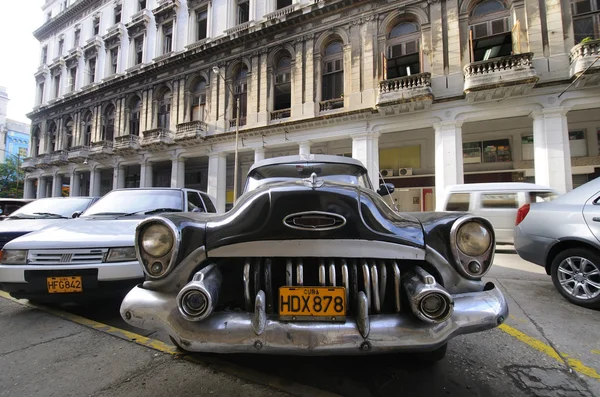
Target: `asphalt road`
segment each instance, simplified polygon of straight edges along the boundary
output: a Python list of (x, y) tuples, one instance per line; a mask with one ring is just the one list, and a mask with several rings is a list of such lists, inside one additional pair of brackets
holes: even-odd
[[(510, 317), (504, 325), (491, 331), (458, 337), (451, 341), (446, 359), (430, 368), (419, 367), (410, 355), (393, 355), (362, 357), (311, 357), (194, 354), (193, 359), (200, 367), (217, 360), (223, 369), (230, 366), (240, 373), (264, 374), (284, 385), (302, 384), (344, 396), (498, 396), (600, 396), (600, 312), (582, 308), (569, 304), (555, 291), (550, 279), (541, 268), (523, 261), (512, 250), (499, 250), (495, 258), (495, 263), (487, 278), (496, 283), (504, 291), (510, 306)], [(127, 326), (118, 315), (119, 302), (98, 305), (63, 307), (67, 311), (102, 323), (129, 330), (149, 337), (168, 342), (166, 335), (153, 334)], [(260, 376), (254, 381), (262, 383)]]

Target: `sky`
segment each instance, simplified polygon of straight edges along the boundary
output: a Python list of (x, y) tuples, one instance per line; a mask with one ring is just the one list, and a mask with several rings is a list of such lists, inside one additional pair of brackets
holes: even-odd
[(0, 86), (6, 87), (9, 99), (7, 118), (28, 123), (32, 122), (25, 116), (32, 110), (35, 100), (35, 81), (34, 74), (39, 65), (40, 53), (40, 45), (33, 35), (33, 31), (42, 25), (44, 15), (41, 8), (45, 0), (0, 0)]

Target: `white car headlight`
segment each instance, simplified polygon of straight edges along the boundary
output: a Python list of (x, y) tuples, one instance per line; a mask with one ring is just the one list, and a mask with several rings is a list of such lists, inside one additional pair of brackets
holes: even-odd
[(489, 231), (482, 225), (478, 222), (470, 221), (472, 222), (466, 222), (457, 230), (456, 241), (457, 245), (461, 252), (472, 257), (477, 257), (486, 253), (490, 246), (491, 242), (491, 237)]
[(172, 232), (167, 226), (159, 224), (154, 224), (144, 230), (140, 240), (143, 251), (152, 256), (158, 258), (165, 256), (172, 249), (174, 242), (174, 237)]
[(1, 261), (0, 263), (10, 265), (23, 265), (27, 263), (27, 258), (28, 250), (12, 250), (1, 250)]
[(122, 248), (111, 248), (108, 252), (108, 254), (106, 258), (106, 262), (120, 262), (131, 261), (136, 260), (136, 253), (134, 247), (124, 247)]

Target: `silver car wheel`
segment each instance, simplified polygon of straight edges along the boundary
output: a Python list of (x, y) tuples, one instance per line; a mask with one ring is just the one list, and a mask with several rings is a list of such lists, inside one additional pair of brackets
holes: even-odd
[(583, 300), (593, 299), (600, 295), (600, 267), (586, 258), (573, 256), (564, 259), (558, 266), (558, 279), (562, 288), (573, 297)]

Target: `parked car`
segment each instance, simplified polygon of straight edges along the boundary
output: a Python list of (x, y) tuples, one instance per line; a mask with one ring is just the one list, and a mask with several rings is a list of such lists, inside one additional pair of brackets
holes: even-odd
[(4, 219), (9, 215), (20, 208), (29, 203), (33, 201), (33, 199), (27, 199), (5, 198), (0, 198), (0, 221)]
[(3, 222), (0, 222), (0, 250), (8, 242), (18, 237), (51, 225), (56, 225), (68, 221), (77, 216), (98, 200), (98, 197), (56, 197), (54, 198), (44, 198), (36, 200), (11, 213)]
[(187, 189), (165, 188), (116, 189), (104, 196), (78, 218), (62, 224), (53, 225), (10, 241), (3, 248), (0, 263), (0, 288), (8, 292), (15, 298), (25, 298), (37, 301), (71, 301), (102, 296), (121, 295), (143, 279), (143, 272), (135, 256), (134, 243), (135, 226), (143, 219), (161, 212), (216, 212), (215, 207), (210, 197), (203, 192)]
[(418, 351), (424, 360), (435, 361), (444, 357), (448, 340), (458, 335), (491, 329), (502, 323), (508, 315), (508, 307), (503, 295), (495, 285), (481, 280), (491, 267), (495, 248), (493, 227), (485, 218), (459, 213), (423, 213), (416, 216), (394, 212), (381, 198), (394, 188), (383, 184), (375, 193), (363, 163), (354, 159), (327, 155), (312, 155), (275, 158), (256, 162), (249, 171), (243, 193), (229, 213), (208, 216), (204, 214), (164, 214), (143, 220), (136, 229), (135, 248), (147, 280), (131, 290), (121, 305), (121, 316), (131, 325), (149, 330), (159, 330), (169, 334), (176, 345), (187, 351), (230, 353), (278, 353), (312, 355), (374, 353), (398, 351)]
[(516, 218), (515, 239), (515, 249), (521, 258), (544, 267), (547, 274), (551, 276), (554, 285), (561, 295), (574, 304), (590, 308), (600, 308), (600, 179), (597, 178), (547, 203), (525, 204), (519, 210)]
[(496, 234), (496, 240), (498, 244), (514, 244), (514, 222), (518, 209), (525, 204), (551, 201), (557, 197), (558, 193), (553, 189), (543, 186), (530, 183), (503, 183), (483, 183), (465, 184), (452, 186), (447, 189), (442, 208), (447, 211), (464, 211), (488, 219), (493, 226)]

